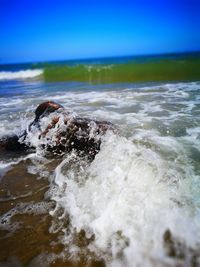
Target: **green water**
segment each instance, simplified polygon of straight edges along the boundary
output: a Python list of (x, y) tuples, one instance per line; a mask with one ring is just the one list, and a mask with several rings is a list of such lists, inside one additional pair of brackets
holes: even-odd
[[(191, 53), (187, 53), (155, 55), (135, 56), (129, 56), (119, 57), (88, 59), (71, 60), (48, 62), (30, 63), (20, 64), (0, 65), (0, 80), (7, 79), (13, 79), (12, 75), (14, 74), (16, 79), (33, 79), (42, 80), (48, 82), (57, 82), (61, 81), (84, 82), (95, 84), (141, 82), (150, 82), (199, 81), (200, 79), (200, 52), (195, 52)], [(33, 74), (32, 70), (40, 70), (38, 75)], [(26, 71), (26, 73), (22, 73), (19, 71)]]
[(49, 65), (45, 67), (44, 72), (44, 80), (49, 82), (60, 81), (75, 81), (95, 83), (108, 83), (131, 82), (164, 81), (191, 81), (200, 80), (200, 58), (188, 58), (184, 59), (180, 58), (181, 59), (167, 59), (143, 62), (132, 62), (117, 64), (80, 64), (69, 66), (71, 65)]

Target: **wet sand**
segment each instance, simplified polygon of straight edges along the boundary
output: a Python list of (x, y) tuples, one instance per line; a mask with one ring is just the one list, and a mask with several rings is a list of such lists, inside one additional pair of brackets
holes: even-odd
[[(33, 165), (29, 159), (25, 161), (22, 161), (16, 165), (3, 176), (1, 180), (0, 199), (0, 214), (1, 218), (0, 239), (0, 266), (54, 266), (58, 267), (67, 266), (81, 266), (96, 267), (105, 266), (102, 261), (97, 261), (94, 259), (89, 260), (84, 257), (80, 258), (76, 262), (65, 259), (59, 256), (61, 252), (65, 251), (63, 246), (59, 241), (59, 237), (60, 233), (51, 233), (49, 232), (52, 222), (52, 218), (49, 214), (49, 211), (55, 206), (53, 202), (48, 199), (45, 194), (49, 187), (48, 177), (38, 178), (38, 174), (31, 174), (27, 172), (28, 166)], [(84, 239), (81, 235), (76, 239), (80, 246), (84, 246)], [(48, 166), (50, 172), (53, 170), (55, 161)], [(37, 212), (33, 207), (36, 204), (40, 207)]]

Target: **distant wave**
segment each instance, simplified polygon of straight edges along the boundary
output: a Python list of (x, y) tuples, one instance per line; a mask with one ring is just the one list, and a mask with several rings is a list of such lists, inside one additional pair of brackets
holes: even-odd
[(43, 74), (43, 70), (41, 69), (34, 69), (36, 70), (26, 69), (28, 70), (13, 71), (15, 72), (9, 71), (0, 71), (0, 80), (10, 80), (25, 79), (29, 79), (38, 77), (42, 75)]
[(97, 65), (80, 64), (72, 66), (66, 65), (50, 65), (45, 67), (43, 75), (44, 80), (48, 82), (67, 81), (74, 81), (94, 83), (109, 83), (132, 82), (143, 82), (166, 81), (193, 81), (200, 80), (200, 57), (195, 59), (173, 60), (163, 60), (144, 62), (146, 63), (131, 62), (120, 64), (95, 64)]
[(85, 82), (97, 84), (110, 83), (133, 82), (150, 82), (173, 81), (200, 81), (200, 56), (199, 58), (165, 59), (143, 62), (143, 63), (134, 61), (125, 63), (101, 64), (78, 64), (72, 65), (52, 63), (48, 64), (39, 64), (36, 69), (32, 69), (29, 67), (19, 71), (0, 71), (0, 80), (16, 80), (20, 79), (24, 80), (29, 79), (41, 79), (47, 82), (72, 81)]

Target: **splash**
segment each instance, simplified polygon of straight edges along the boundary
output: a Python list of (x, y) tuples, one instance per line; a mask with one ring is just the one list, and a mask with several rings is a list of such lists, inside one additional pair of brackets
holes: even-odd
[[(179, 263), (184, 264), (192, 258), (195, 251), (199, 250), (200, 226), (198, 219), (200, 215), (196, 200), (197, 195), (193, 187), (196, 180), (195, 174), (186, 157), (182, 157), (183, 162), (173, 164), (154, 151), (139, 145), (135, 145), (131, 140), (109, 133), (105, 138), (100, 151), (90, 166), (84, 161), (76, 160), (76, 155), (72, 154), (65, 159), (56, 169), (54, 183), (58, 188), (52, 192), (51, 198), (57, 203), (55, 210), (50, 214), (60, 220), (68, 218), (69, 226), (61, 231), (65, 234), (62, 241), (68, 249), (71, 256), (77, 257), (86, 250), (105, 260), (107, 266), (174, 266)], [(76, 236), (83, 233), (87, 242), (84, 248), (80, 248), (76, 242)], [(180, 153), (179, 144), (175, 142), (175, 151)], [(62, 213), (57, 217), (58, 211)], [(174, 256), (170, 256), (173, 250)]]
[[(49, 179), (49, 190), (45, 193), (44, 200), (53, 200), (54, 205), (50, 211), (52, 222), (49, 231), (59, 236), (58, 240), (64, 247), (59, 257), (77, 262), (79, 258), (103, 260), (107, 266), (118, 267), (153, 266), (199, 266), (200, 258), (199, 252), (200, 248), (200, 200), (199, 196), (200, 188), (200, 170), (199, 163), (200, 155), (199, 82), (185, 83), (174, 83), (115, 85), (101, 85), (88, 87), (83, 83), (79, 89), (80, 84), (72, 83), (43, 84), (38, 94), (27, 95), (18, 102), (28, 115), (22, 119), (22, 126), (28, 126), (33, 119), (35, 106), (42, 101), (52, 99), (62, 104), (68, 110), (77, 112), (80, 116), (109, 121), (118, 126), (121, 135), (109, 133), (102, 140), (101, 148), (92, 163), (85, 158), (79, 156), (74, 152), (63, 155), (63, 158), (53, 159), (43, 170), (44, 160), (26, 163), (28, 173), (32, 173), (38, 177), (36, 184), (43, 179)], [(28, 141), (36, 148), (36, 159), (43, 156), (42, 151), (43, 145), (54, 144), (57, 129), (52, 127), (45, 138), (39, 138), (41, 131), (45, 130), (52, 118), (48, 117), (42, 120), (41, 129), (33, 129)], [(19, 127), (19, 115), (8, 118), (8, 111), (15, 111), (16, 102), (19, 98), (11, 97), (2, 100), (1, 131), (7, 131), (14, 127)], [(12, 214), (6, 212), (6, 224), (9, 229), (16, 214), (28, 214), (25, 206), (21, 206), (17, 212)], [(12, 162), (4, 160), (1, 166), (1, 172), (2, 176), (15, 166)], [(35, 94), (36, 89), (31, 82), (26, 90), (30, 93), (30, 88)], [(61, 118), (58, 126), (64, 130), (66, 126)], [(27, 191), (18, 196), (24, 201)], [(17, 229), (18, 225), (13, 225), (13, 230)]]

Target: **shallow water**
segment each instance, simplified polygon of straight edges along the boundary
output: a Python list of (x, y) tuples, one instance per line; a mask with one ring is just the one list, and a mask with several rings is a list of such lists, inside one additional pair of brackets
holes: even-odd
[(81, 116), (110, 121), (116, 125), (119, 134), (108, 133), (102, 140), (101, 149), (92, 163), (83, 158), (78, 158), (74, 152), (61, 158), (48, 158), (40, 151), (36, 136), (32, 136), (32, 141), (37, 148), (36, 153), (32, 150), (30, 155), (11, 154), (7, 155), (0, 155), (0, 266), (50, 266), (139, 266), (200, 266), (200, 122), (200, 82), (170, 83), (156, 83), (92, 85), (74, 82), (44, 83), (40, 81), (0, 81), (0, 115), (1, 135), (13, 132), (18, 133), (27, 127), (33, 119), (35, 106), (46, 100), (53, 100), (63, 105), (66, 109), (74, 112)]

